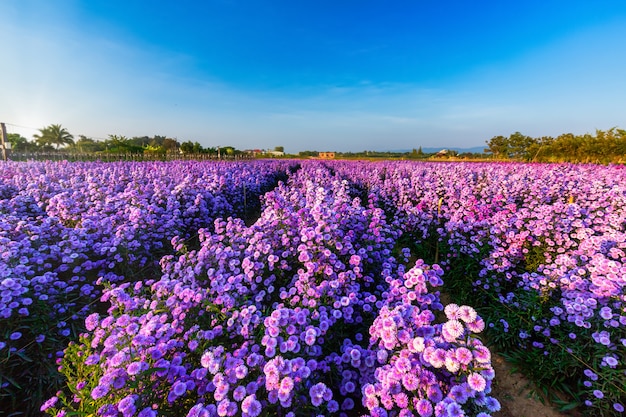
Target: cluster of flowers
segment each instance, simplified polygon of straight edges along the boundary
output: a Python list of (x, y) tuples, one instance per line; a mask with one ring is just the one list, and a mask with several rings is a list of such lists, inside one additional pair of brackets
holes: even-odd
[(310, 163), (290, 176), (289, 182), (264, 195), (261, 217), (249, 227), (239, 218), (217, 219), (212, 230), (199, 230), (199, 248), (190, 248), (184, 239), (172, 239), (178, 254), (161, 258), (161, 279), (111, 284), (101, 299), (111, 305), (106, 314), (92, 313), (85, 321), (87, 332), (67, 348), (59, 370), (68, 378), (68, 388), (47, 401), (41, 409), (57, 416), (73, 413), (115, 416), (185, 415), (189, 416), (330, 415), (484, 416), (499, 409), (498, 401), (489, 396), (493, 374), (489, 352), (473, 334), (481, 331), (485, 324), (471, 307), (450, 305), (444, 311), (436, 288), (442, 284), (443, 269), (419, 262), (406, 271), (411, 251), (396, 248), (401, 232), (388, 222), (374, 195), (365, 202), (351, 196), (354, 187), (318, 163)]
[(21, 386), (34, 386), (34, 391), (44, 388), (32, 383), (42, 371), (31, 363), (53, 363), (55, 358), (82, 327), (82, 321), (93, 309), (101, 293), (97, 280), (112, 282), (137, 279), (150, 270), (158, 270), (161, 256), (172, 251), (170, 241), (175, 236), (192, 241), (199, 227), (211, 227), (215, 218), (228, 215), (246, 216), (246, 210), (253, 211), (261, 195), (284, 177), (289, 165), (280, 162), (251, 164), (183, 163), (179, 162), (165, 163), (9, 163), (0, 165), (0, 332), (1, 398), (28, 398)]
[(578, 379), (571, 388), (582, 385), (590, 412), (622, 413), (625, 405), (626, 317), (626, 170), (617, 166), (490, 164), (424, 164), (388, 162), (370, 165), (368, 171), (344, 162), (336, 168), (344, 177), (375, 193), (405, 232), (423, 241), (435, 236), (449, 267), (459, 262), (460, 255), (476, 260), (480, 268), (473, 284), (476, 304), (502, 304), (501, 311), (533, 312), (525, 321), (490, 323), (501, 331), (517, 335), (517, 343), (522, 350), (536, 351), (550, 358), (569, 354)]

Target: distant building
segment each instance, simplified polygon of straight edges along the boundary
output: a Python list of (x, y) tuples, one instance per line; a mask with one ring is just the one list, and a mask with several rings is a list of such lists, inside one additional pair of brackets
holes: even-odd
[(244, 152), (251, 155), (256, 157), (257, 156), (262, 154), (264, 152), (260, 149), (247, 149), (249, 150), (244, 150)]
[(272, 156), (284, 156), (285, 154), (285, 153), (281, 151), (269, 150), (265, 153)]
[(335, 157), (335, 152), (319, 152), (319, 158), (322, 159), (334, 159)]
[(439, 157), (442, 156), (447, 156), (449, 154), (449, 150), (445, 149), (443, 149), (438, 152), (437, 152), (435, 156)]

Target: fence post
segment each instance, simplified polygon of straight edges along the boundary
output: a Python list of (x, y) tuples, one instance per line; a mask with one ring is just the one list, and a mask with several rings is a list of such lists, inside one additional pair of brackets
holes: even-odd
[(1, 134), (0, 135), (0, 146), (2, 150), (2, 155), (3, 161), (7, 162), (7, 155), (5, 142), (7, 139), (6, 127), (4, 122), (3, 121), (0, 125)]

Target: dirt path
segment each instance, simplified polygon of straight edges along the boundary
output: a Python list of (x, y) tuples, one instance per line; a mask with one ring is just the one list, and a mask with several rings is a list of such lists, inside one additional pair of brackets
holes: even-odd
[(558, 417), (575, 416), (576, 414), (571, 412), (565, 413), (560, 413), (550, 406), (546, 404), (542, 404), (539, 400), (530, 396), (530, 391), (527, 387), (528, 381), (522, 374), (511, 374), (511, 366), (499, 355), (494, 352), (492, 356), (492, 365), (496, 373), (492, 394), (500, 401), (502, 407), (500, 411), (492, 415), (495, 417)]

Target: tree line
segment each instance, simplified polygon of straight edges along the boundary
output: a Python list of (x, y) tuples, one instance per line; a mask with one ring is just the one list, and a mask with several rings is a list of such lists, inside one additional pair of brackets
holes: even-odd
[(204, 147), (198, 142), (187, 141), (180, 143), (177, 139), (156, 135), (151, 137), (145, 136), (128, 138), (120, 135), (110, 135), (104, 140), (99, 140), (80, 135), (76, 138), (59, 124), (53, 124), (40, 129), (38, 133), (33, 136), (33, 140), (29, 140), (19, 134), (13, 133), (7, 134), (7, 140), (11, 145), (11, 152), (16, 153), (44, 153), (57, 152), (87, 154), (142, 154), (153, 155), (177, 153), (186, 154), (199, 154), (218, 157), (240, 156), (246, 153), (231, 146), (215, 147)]
[[(536, 138), (516, 132), (507, 137), (503, 136), (496, 136), (487, 141), (487, 147), (484, 154), (458, 154), (453, 151), (448, 151), (447, 157), (459, 157), (463, 159), (477, 159), (490, 158), (498, 160), (509, 160), (533, 162), (619, 163), (626, 163), (626, 130), (615, 127), (605, 131), (599, 130), (592, 134), (575, 135), (571, 133), (562, 134), (556, 137), (544, 136)], [(42, 128), (29, 140), (16, 133), (9, 133), (6, 138), (11, 145), (12, 153), (41, 153), (60, 152), (74, 154), (107, 154), (159, 156), (176, 154), (197, 155), (201, 157), (240, 157), (248, 154), (231, 146), (216, 147), (204, 147), (198, 142), (186, 141), (181, 143), (176, 139), (158, 135), (127, 138), (126, 136), (110, 135), (106, 140), (97, 140), (80, 134), (77, 139), (59, 124), (53, 124)], [(355, 153), (337, 153), (338, 158), (379, 158), (426, 159), (439, 155), (423, 153), (421, 147), (410, 152), (402, 153), (367, 151)], [(320, 154), (316, 151), (304, 151), (299, 153), (298, 157), (316, 157)], [(284, 147), (276, 147), (274, 151), (283, 153)]]
[(626, 131), (615, 127), (605, 131), (599, 129), (593, 134), (575, 135), (571, 133), (562, 134), (557, 137), (544, 136), (535, 138), (516, 132), (507, 137), (503, 136), (495, 136), (487, 142), (488, 147), (487, 151), (491, 153), (495, 159), (507, 159), (523, 161), (544, 162), (608, 163), (626, 163)]

